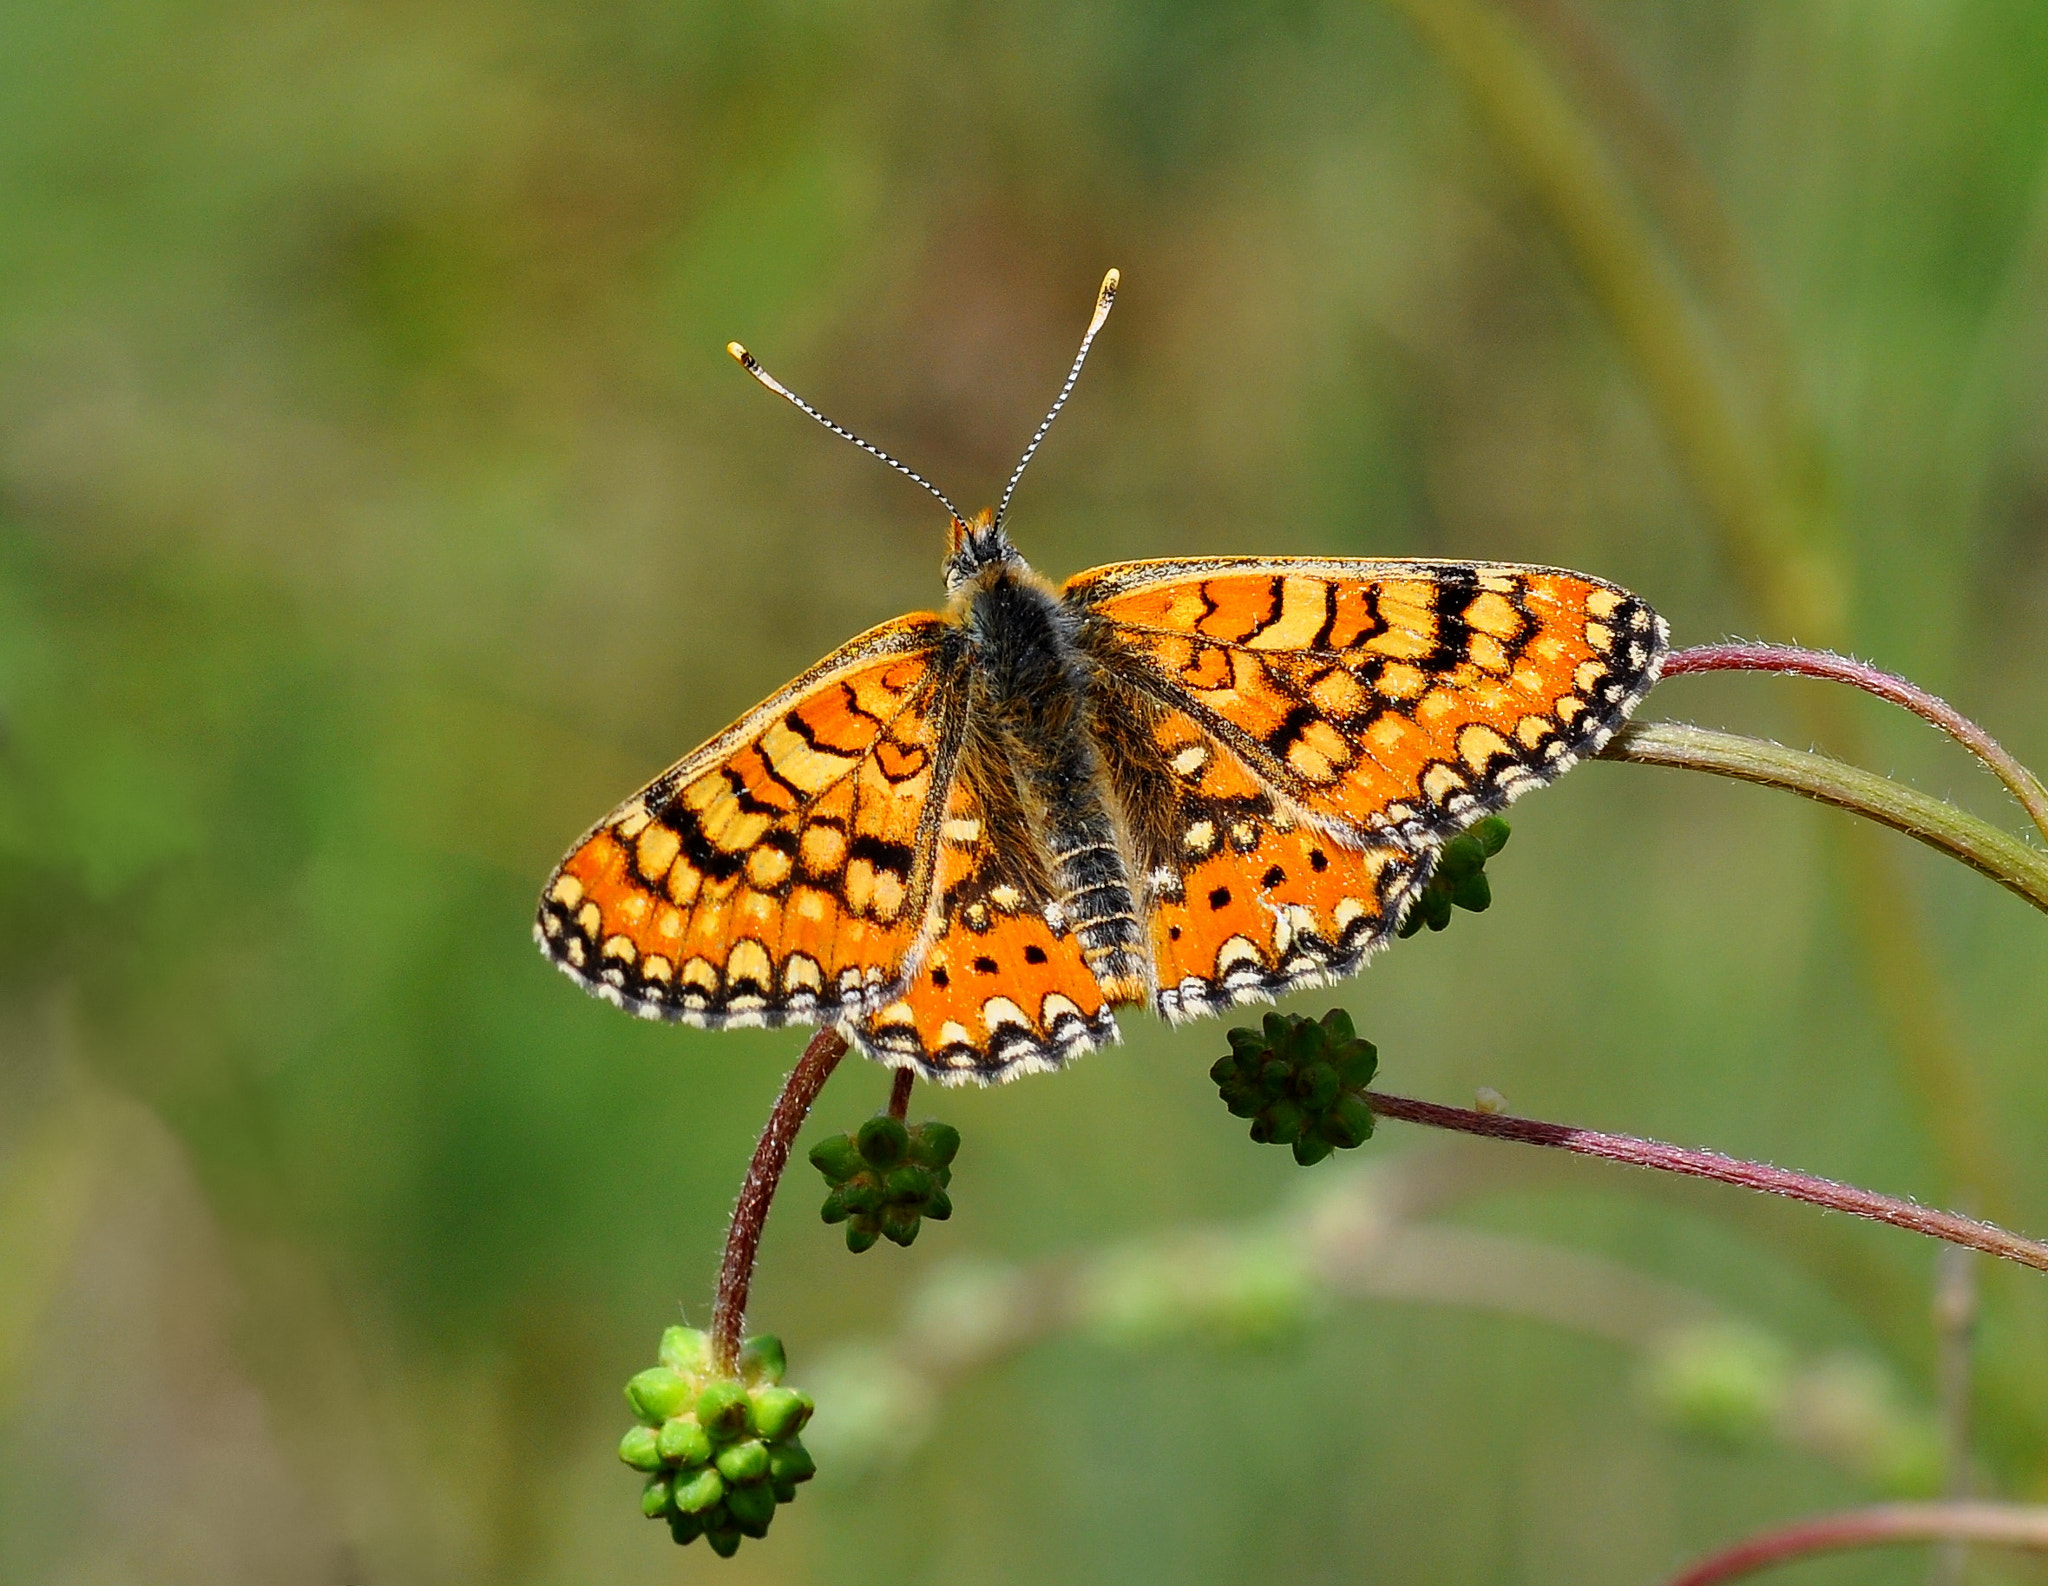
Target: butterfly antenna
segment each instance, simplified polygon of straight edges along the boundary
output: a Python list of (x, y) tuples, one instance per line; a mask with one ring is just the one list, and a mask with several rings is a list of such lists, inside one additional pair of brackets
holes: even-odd
[(1093, 341), (1103, 325), (1113, 305), (1120, 281), (1120, 272), (1113, 268), (1107, 272), (1100, 287), (1094, 313), (1069, 373), (1052, 406), (1032, 437), (1007, 484), (994, 517), (995, 524), (999, 529), (1006, 517), (1008, 506), (1021, 477), (1075, 387)]
[(836, 435), (848, 441), (920, 486), (945, 507), (952, 519), (963, 522), (961, 513), (941, 491), (927, 479), (883, 450), (832, 420), (772, 377), (740, 342), (728, 342), (727, 351), (756, 381), (812, 418)]

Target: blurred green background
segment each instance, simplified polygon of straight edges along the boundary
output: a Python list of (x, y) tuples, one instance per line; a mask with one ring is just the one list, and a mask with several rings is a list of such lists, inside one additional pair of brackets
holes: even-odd
[[(1441, 1149), (1400, 1126), (1312, 1173), (1247, 1140), (1205, 1078), (1223, 1031), (1125, 1016), (1126, 1046), (996, 1092), (918, 1096), (964, 1131), (952, 1223), (851, 1260), (799, 1161), (769, 1230), (753, 1311), (818, 1395), (819, 1480), (730, 1565), (637, 1519), (618, 1388), (680, 1311), (703, 1321), (729, 1199), (799, 1037), (647, 1027), (574, 992), (528, 939), (535, 889), (568, 841), (647, 777), (854, 631), (939, 599), (940, 516), (914, 490), (751, 386), (721, 350), (738, 336), (798, 390), (975, 506), (991, 500), (1061, 375), (1107, 265), (1126, 289), (1076, 398), (1018, 497), (1012, 532), (1046, 572), (1187, 552), (1479, 555), (1584, 567), (1645, 593), (1688, 644), (1736, 633), (1849, 646), (1948, 695), (2038, 767), (2048, 743), (2048, 11), (2028, 0), (1485, 0), (800, 4), (722, 0), (81, 0), (5, 8), (0, 53), (0, 1579), (9, 1582), (1132, 1581), (1643, 1582), (1752, 1525), (1942, 1483), (1934, 1251), (1901, 1233), (1501, 1148)], [(1780, 794), (1626, 765), (1592, 765), (1519, 807), (1490, 912), (1400, 945), (1342, 992), (1395, 1090), (1709, 1144), (2048, 1229), (2048, 930), (2016, 899), (1953, 865)], [(2048, 1499), (2048, 1290), (2018, 1271), (1983, 1272), (1968, 1465), (1977, 1491)], [(1913, 721), (1814, 704), (1822, 684), (1675, 680), (1644, 711), (1812, 741), (1999, 815), (1997, 788)], [(849, 1064), (812, 1127), (847, 1128), (885, 1095), (881, 1071)], [(1925, 1580), (1906, 1554), (1808, 1568), (1811, 1582)], [(1001, 1342), (1061, 1282), (1084, 1299)], [(1331, 1238), (1359, 1255), (1349, 1287), (1328, 1280)], [(1973, 1579), (2048, 1580), (1987, 1556)]]

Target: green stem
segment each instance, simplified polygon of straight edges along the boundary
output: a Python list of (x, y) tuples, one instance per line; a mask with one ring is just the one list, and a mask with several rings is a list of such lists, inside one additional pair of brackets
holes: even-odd
[(1796, 750), (1752, 738), (1667, 722), (1628, 725), (1612, 740), (1600, 758), (1700, 771), (1779, 788), (1861, 815), (1910, 836), (1980, 871), (2048, 913), (2048, 855), (1955, 806), (1860, 768), (1814, 752)]

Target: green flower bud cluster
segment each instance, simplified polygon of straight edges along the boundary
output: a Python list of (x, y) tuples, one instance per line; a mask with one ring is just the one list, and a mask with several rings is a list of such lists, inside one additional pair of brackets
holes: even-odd
[(667, 1520), (675, 1542), (685, 1545), (702, 1535), (720, 1556), (732, 1557), (744, 1536), (764, 1537), (778, 1505), (794, 1500), (797, 1485), (815, 1474), (815, 1465), (797, 1435), (815, 1408), (808, 1395), (779, 1384), (786, 1365), (780, 1340), (768, 1335), (747, 1339), (740, 1352), (738, 1378), (723, 1375), (713, 1368), (709, 1338), (701, 1331), (673, 1325), (662, 1336), (658, 1365), (636, 1374), (626, 1386), (626, 1397), (639, 1422), (622, 1440), (618, 1454), (626, 1464), (647, 1474), (641, 1509), (648, 1518)]
[(1484, 870), (1486, 860), (1502, 851), (1510, 836), (1510, 825), (1499, 816), (1488, 816), (1445, 844), (1431, 877), (1416, 900), (1398, 934), (1404, 939), (1417, 933), (1425, 924), (1433, 931), (1442, 931), (1450, 923), (1454, 906), (1473, 912), (1484, 912), (1492, 903), (1490, 884)]
[(955, 1128), (934, 1120), (911, 1126), (885, 1113), (866, 1120), (857, 1131), (831, 1136), (814, 1147), (808, 1155), (830, 1186), (820, 1215), (827, 1224), (845, 1223), (847, 1248), (856, 1253), (866, 1250), (883, 1236), (904, 1247), (914, 1242), (924, 1217), (944, 1221), (952, 1215), (952, 1204), (946, 1191), (961, 1137)]
[(1232, 1050), (1209, 1071), (1231, 1113), (1252, 1119), (1250, 1134), (1253, 1141), (1290, 1145), (1298, 1164), (1309, 1166), (1338, 1150), (1357, 1147), (1373, 1134), (1373, 1115), (1362, 1094), (1377, 1071), (1375, 1046), (1358, 1038), (1348, 1013), (1334, 1008), (1318, 1023), (1296, 1014), (1267, 1013), (1262, 1031), (1235, 1027), (1227, 1035)]

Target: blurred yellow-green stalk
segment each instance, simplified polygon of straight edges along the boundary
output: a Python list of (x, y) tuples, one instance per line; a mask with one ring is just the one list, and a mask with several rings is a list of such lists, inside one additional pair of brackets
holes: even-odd
[[(1011, 532), (1046, 572), (1188, 552), (1475, 555), (1583, 567), (1643, 592), (1689, 644), (1736, 633), (1848, 646), (1947, 695), (2039, 768), (2048, 752), (2048, 10), (2024, 0), (1408, 0), (810, 5), (709, 0), (73, 0), (0, 12), (0, 1583), (1134, 1582), (1642, 1583), (1741, 1531), (1822, 1507), (1940, 1488), (2048, 1499), (2048, 1289), (2024, 1272), (1982, 1272), (1966, 1463), (1942, 1467), (1933, 1250), (1891, 1229), (1383, 1128), (1362, 1151), (1306, 1171), (1246, 1138), (1205, 1077), (1224, 1032), (1125, 1016), (1125, 1046), (1000, 1091), (914, 1098), (962, 1130), (950, 1222), (852, 1259), (799, 1160), (769, 1230), (752, 1313), (818, 1398), (819, 1479), (729, 1565), (639, 1520), (619, 1389), (672, 1321), (704, 1322), (725, 1212), (798, 1037), (646, 1027), (578, 994), (532, 950), (532, 898), (566, 843), (627, 792), (846, 636), (937, 599), (944, 524), (929, 499), (754, 388), (724, 357), (727, 339), (972, 508), (992, 499), (1060, 379), (1106, 266), (1125, 289), (1076, 397), (1017, 498)], [(1403, 943), (1340, 993), (1395, 1090), (1717, 1146), (2048, 1230), (2048, 924), (1981, 877), (1781, 794), (1599, 763), (1519, 807), (1488, 912)], [(1917, 723), (1799, 682), (1676, 680), (1645, 709), (1838, 750), (2006, 820), (1995, 784)], [(813, 1128), (849, 1129), (886, 1095), (882, 1072), (849, 1062)], [(1924, 1580), (1911, 1553), (1809, 1568), (1812, 1582)], [(2048, 1580), (1987, 1559), (1976, 1580)]]

